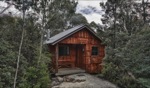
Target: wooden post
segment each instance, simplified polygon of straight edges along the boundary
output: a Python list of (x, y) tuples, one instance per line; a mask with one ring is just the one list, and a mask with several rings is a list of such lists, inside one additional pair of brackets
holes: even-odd
[(58, 48), (58, 44), (56, 44), (56, 51), (55, 49), (56, 53), (55, 52), (56, 56), (55, 54), (56, 59), (56, 65), (55, 72), (58, 73), (58, 53), (59, 55)]

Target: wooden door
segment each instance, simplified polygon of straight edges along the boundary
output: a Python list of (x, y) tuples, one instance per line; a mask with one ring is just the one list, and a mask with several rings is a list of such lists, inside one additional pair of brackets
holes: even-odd
[(78, 67), (84, 69), (85, 68), (84, 63), (84, 52), (85, 50), (84, 45), (78, 44), (80, 45), (76, 45), (76, 67)]

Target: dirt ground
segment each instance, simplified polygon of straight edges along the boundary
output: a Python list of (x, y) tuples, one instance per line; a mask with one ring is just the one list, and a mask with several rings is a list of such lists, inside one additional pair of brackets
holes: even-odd
[(78, 81), (68, 82), (63, 82), (60, 84), (56, 86), (51, 87), (54, 88), (117, 88), (115, 85), (105, 80), (99, 78), (95, 76), (85, 73), (79, 73), (81, 74), (76, 74), (70, 75), (67, 77), (72, 78)]

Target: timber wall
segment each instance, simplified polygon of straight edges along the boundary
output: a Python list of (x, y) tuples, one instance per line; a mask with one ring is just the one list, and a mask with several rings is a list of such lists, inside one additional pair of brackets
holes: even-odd
[[(70, 55), (68, 56), (59, 56), (58, 60), (58, 64), (60, 64), (66, 61), (70, 61), (73, 65), (74, 68), (75, 64), (75, 52), (76, 54), (75, 49), (75, 45), (77, 44), (81, 44), (85, 45), (84, 61), (85, 62), (83, 62), (85, 66), (85, 70), (90, 73), (97, 73), (101, 71), (102, 67), (101, 62), (102, 64), (102, 59), (104, 58), (105, 54), (105, 46), (101, 44), (101, 41), (90, 32), (86, 29), (83, 29), (81, 30), (76, 33), (75, 33), (67, 38), (63, 40), (58, 43), (60, 45), (66, 44), (70, 46)], [(55, 53), (56, 53), (54, 48), (56, 47), (54, 46), (50, 46), (50, 50), (53, 55), (52, 59), (55, 64)], [(92, 49), (93, 45), (94, 46), (98, 47), (98, 55), (91, 55)]]

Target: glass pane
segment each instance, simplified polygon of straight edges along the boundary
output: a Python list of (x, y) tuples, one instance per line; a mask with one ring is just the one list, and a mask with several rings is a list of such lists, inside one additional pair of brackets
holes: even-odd
[(98, 55), (98, 47), (92, 47), (92, 55)]
[(69, 55), (69, 47), (67, 46), (59, 46), (59, 56), (64, 56)]

